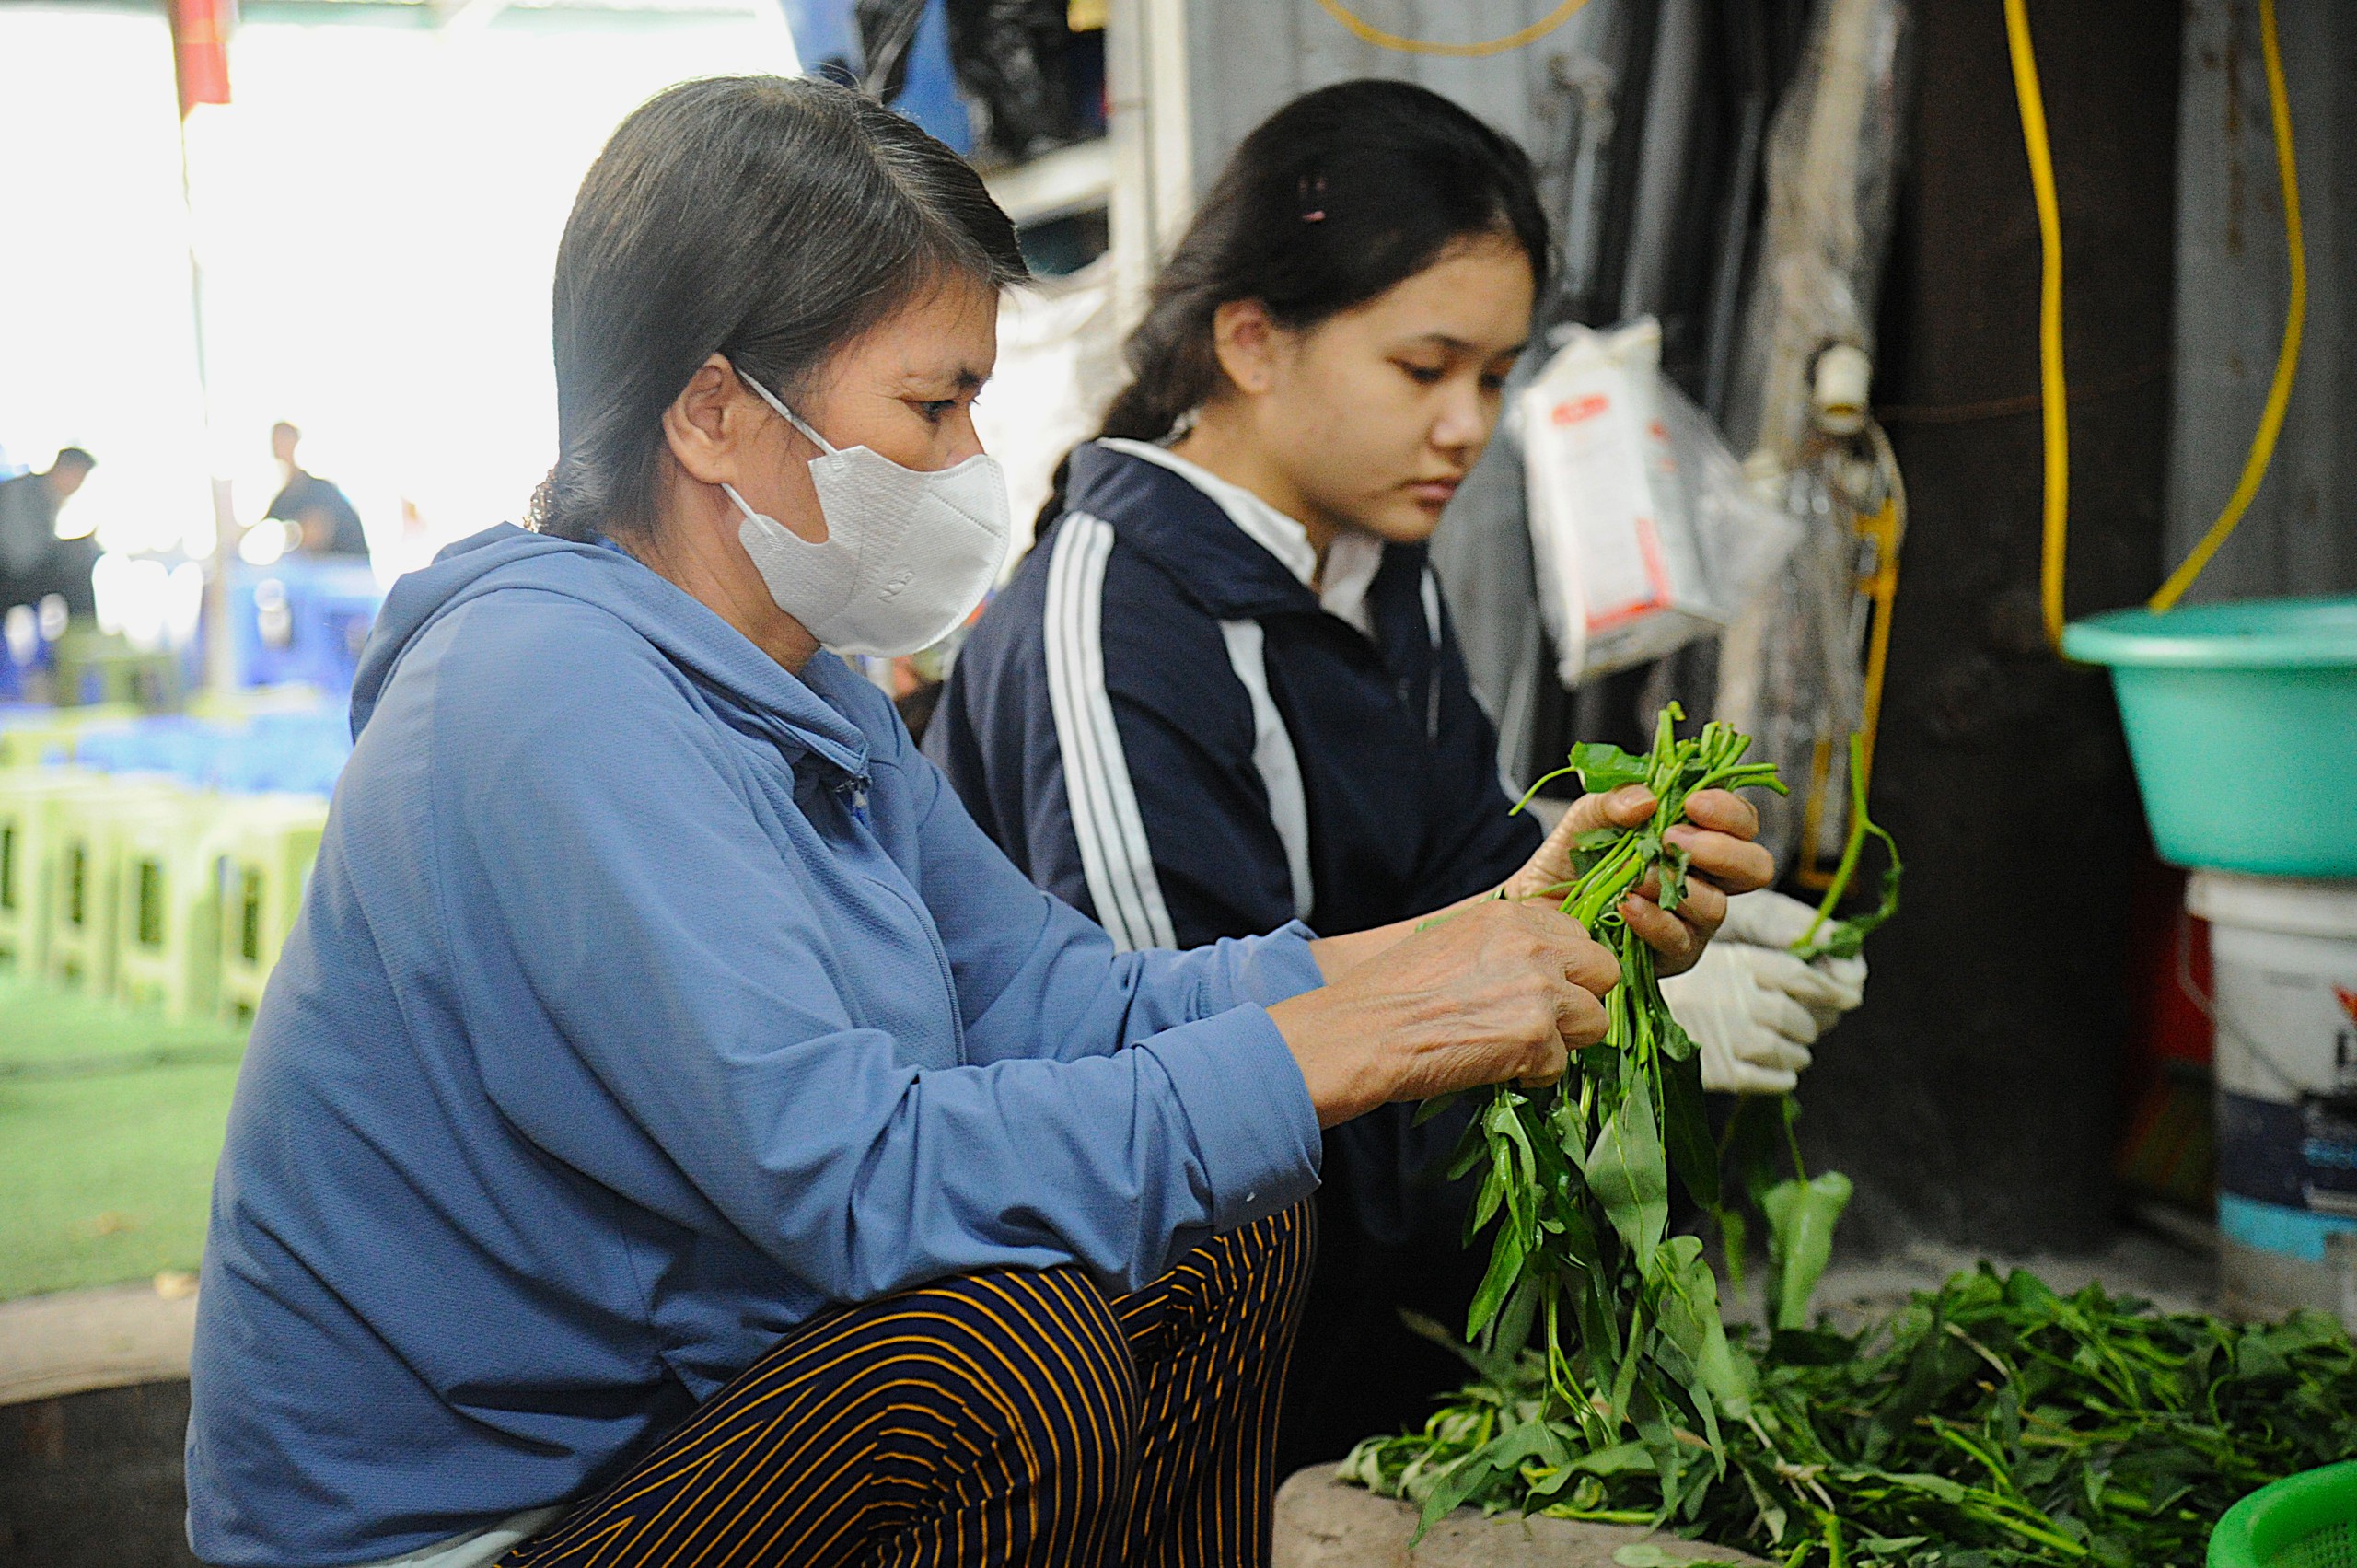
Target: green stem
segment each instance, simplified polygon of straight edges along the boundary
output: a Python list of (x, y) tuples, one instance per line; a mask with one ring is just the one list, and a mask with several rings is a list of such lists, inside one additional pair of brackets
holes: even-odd
[[(1863, 733), (1852, 733), (1849, 740), (1850, 761), (1849, 777), (1852, 808), (1844, 851), (1836, 872), (1816, 912), (1815, 918), (1796, 947), (1805, 948), (1814, 941), (1847, 892), (1860, 859), (1867, 830), (1864, 741)], [(1804, 853), (1814, 854), (1812, 846), (1803, 846)]]

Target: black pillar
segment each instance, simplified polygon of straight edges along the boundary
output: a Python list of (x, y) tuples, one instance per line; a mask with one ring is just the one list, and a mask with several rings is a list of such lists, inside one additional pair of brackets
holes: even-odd
[[(1908, 855), (1907, 909), (1873, 941), (1867, 1003), (1827, 1044), (1802, 1091), (1812, 1156), (1859, 1182), (1848, 1242), (1876, 1248), (1918, 1231), (1955, 1244), (2006, 1251), (2084, 1249), (2101, 1241), (2110, 1221), (2127, 890), (2147, 840), (2106, 677), (2062, 665), (2044, 644), (2039, 615), (2041, 440), (2036, 406), (2039, 240), (1999, 4), (1918, 4), (1920, 82), (1883, 313), (1877, 386), (1912, 497), (1872, 802)], [(2049, 0), (2030, 6), (2061, 197), (2073, 464), (2068, 613), (2076, 616), (2137, 602), (2159, 581), (2172, 277), (2178, 8), (2167, 0)]]

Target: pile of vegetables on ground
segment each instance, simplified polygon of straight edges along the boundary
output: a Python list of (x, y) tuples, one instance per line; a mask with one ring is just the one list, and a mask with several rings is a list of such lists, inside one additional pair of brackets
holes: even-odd
[[(1583, 745), (1570, 761), (1591, 792), (1642, 782), (1663, 802), (1652, 823), (1583, 838), (1563, 906), (1620, 956), (1625, 980), (1608, 1000), (1609, 1035), (1546, 1090), (1496, 1087), (1469, 1131), (1456, 1170), (1484, 1173), (1467, 1238), (1492, 1229), (1490, 1265), (1458, 1345), (1448, 1328), (1418, 1325), (1464, 1355), (1478, 1375), (1416, 1433), (1363, 1442), (1343, 1464), (1343, 1478), (1421, 1504), (1425, 1525), (1460, 1505), (1661, 1527), (1800, 1567), (2200, 1564), (2210, 1527), (2231, 1503), (2268, 1480), (2357, 1453), (2357, 1353), (2337, 1320), (2305, 1313), (2274, 1327), (2243, 1327), (2087, 1289), (2061, 1297), (2028, 1273), (1967, 1272), (1853, 1335), (1809, 1325), (1809, 1301), (1851, 1187), (1838, 1173), (1805, 1173), (1787, 1098), (1745, 1100), (1718, 1137), (1706, 1119), (1695, 1048), (1663, 1004), (1649, 951), (1613, 912), (1626, 893), (1656, 877), (1663, 907), (1675, 909), (1688, 867), (1660, 834), (1696, 789), (1779, 785), (1771, 767), (1742, 762), (1747, 738), (1718, 724), (1681, 740), (1672, 706), (1645, 757)], [(1794, 951), (1850, 953), (1898, 906), (1896, 846), (1866, 816), (1858, 749), (1852, 744), (1850, 838), (1821, 919)], [(1667, 1234), (1673, 1179), (1720, 1235), (1737, 1287), (1750, 1225), (1766, 1227), (1768, 1328), (1728, 1331), (1700, 1237)], [(1830, 919), (1871, 836), (1890, 852), (1877, 907), (1852, 922)], [(1701, 1544), (1677, 1561), (1710, 1562)]]

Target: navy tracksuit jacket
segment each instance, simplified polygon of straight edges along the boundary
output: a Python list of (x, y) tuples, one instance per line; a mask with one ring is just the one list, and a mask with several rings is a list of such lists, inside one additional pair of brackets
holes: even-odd
[[(1035, 882), (1097, 919), (1123, 947), (1193, 946), (1300, 920), (1331, 935), (1408, 918), (1495, 885), (1524, 864), (1541, 838), (1530, 817), (1508, 817), (1491, 723), (1474, 698), (1422, 546), (1385, 545), (1364, 599), (1372, 637), (1328, 610), (1283, 559), (1183, 472), (1126, 443), (1084, 445), (1072, 458), (1066, 510), (1043, 535), (964, 645), (924, 741), (980, 824)], [(1459, 1246), (1465, 1201), (1438, 1179), (1461, 1117), (1410, 1128), (1411, 1107), (1390, 1107), (1328, 1133), (1321, 1194), (1321, 1260), (1286, 1404), (1285, 1462), (1337, 1458), (1354, 1438), (1423, 1419), (1428, 1398), (1461, 1377), (1454, 1362), (1399, 1327), (1394, 1305), (1412, 1305), (1460, 1329), (1480, 1263)]]

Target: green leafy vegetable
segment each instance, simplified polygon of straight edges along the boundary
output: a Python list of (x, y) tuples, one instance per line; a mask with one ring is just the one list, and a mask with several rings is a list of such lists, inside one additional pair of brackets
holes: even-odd
[(1788, 1179), (1770, 1187), (1758, 1200), (1770, 1226), (1771, 1250), (1770, 1300), (1774, 1329), (1805, 1330), (1808, 1306), (1817, 1283), (1830, 1261), (1835, 1226), (1852, 1195), (1852, 1183), (1840, 1172), (1823, 1172), (1812, 1179)]
[[(1692, 1539), (1772, 1556), (1786, 1568), (2196, 1568), (2218, 1516), (2258, 1485), (2357, 1453), (2357, 1350), (2336, 1319), (2305, 1312), (2270, 1328), (2158, 1311), (2092, 1285), (2064, 1297), (2025, 1271), (1964, 1272), (1853, 1336), (1808, 1325), (1808, 1304), (1851, 1191), (1845, 1177), (1802, 1168), (1791, 1098), (1740, 1100), (1719, 1143), (1707, 1131), (1693, 1048), (1662, 1005), (1650, 954), (1614, 912), (1630, 889), (1658, 870), (1666, 903), (1684, 874), (1659, 840), (1696, 788), (1773, 783), (1772, 770), (1740, 763), (1745, 739), (1717, 725), (1678, 742), (1669, 712), (1648, 757), (1583, 746), (1571, 761), (1591, 790), (1643, 782), (1663, 803), (1653, 823), (1585, 835), (1564, 907), (1617, 951), (1624, 980), (1607, 1001), (1610, 1032), (1555, 1086), (1534, 1095), (1500, 1087), (1469, 1132), (1458, 1167), (1487, 1170), (1468, 1237), (1494, 1226), (1490, 1269), (1459, 1353), (1478, 1375), (1415, 1433), (1362, 1442), (1341, 1467), (1344, 1479), (1420, 1504), (1425, 1525), (1460, 1504), (1669, 1528)], [(1851, 835), (1817, 920), (1794, 950), (1805, 958), (1849, 956), (1898, 908), (1899, 857), (1865, 810), (1862, 748), (1852, 739)], [(1673, 1178), (1717, 1221), (1737, 1281), (1748, 1224), (1730, 1191), (1766, 1224), (1770, 1327), (1729, 1334), (1699, 1238), (1664, 1234)], [(1849, 922), (1833, 919), (1871, 836), (1889, 852), (1877, 908)], [(1710, 1551), (1639, 1542), (1618, 1554), (1623, 1568), (1710, 1562)]]
[[(2337, 1319), (2303, 1310), (2279, 1325), (2238, 1325), (2196, 1313), (2165, 1313), (2093, 1284), (2065, 1297), (2026, 1271), (1964, 1272), (1853, 1335), (1808, 1325), (1808, 1307), (1852, 1188), (1840, 1173), (1803, 1170), (1790, 1097), (1740, 1100), (1720, 1142), (1708, 1135), (1691, 1045), (1662, 1005), (1650, 953), (1616, 917), (1620, 900), (1654, 869), (1674, 880), (1659, 833), (1696, 787), (1767, 781), (1723, 726), (1679, 744), (1665, 716), (1650, 758), (1585, 747), (1572, 760), (1590, 788), (1643, 782), (1663, 803), (1652, 823), (1584, 839), (1565, 908), (1616, 950), (1624, 978), (1608, 999), (1608, 1035), (1546, 1093), (1495, 1089), (1458, 1165), (1488, 1172), (1468, 1237), (1494, 1225), (1489, 1273), (1461, 1353), (1477, 1376), (1416, 1432), (1359, 1443), (1341, 1474), (1386, 1495), (1419, 1502), (1425, 1525), (1463, 1504), (1656, 1527), (1805, 1568), (2198, 1568), (2217, 1516), (2258, 1485), (2357, 1453), (2357, 1351)], [(1717, 1219), (1734, 1274), (1750, 1225), (1722, 1189), (1748, 1203), (1768, 1235), (1768, 1327), (1729, 1334), (1698, 1237), (1663, 1235), (1671, 1178)], [(1851, 835), (1829, 895), (1797, 955), (1848, 955), (1898, 908), (1895, 850), (1872, 913), (1835, 922), (1867, 838), (1891, 842), (1867, 817), (1860, 748), (1852, 739)], [(1707, 1562), (1710, 1548), (1637, 1542), (1616, 1557), (1623, 1568)]]
[[(2024, 1271), (2002, 1276), (1984, 1263), (1855, 1334), (1748, 1332), (1732, 1348), (1758, 1367), (1748, 1414), (1724, 1430), (1725, 1468), (1704, 1474), (1679, 1532), (1804, 1568), (1840, 1562), (1861, 1568), (2199, 1568), (2211, 1527), (2233, 1502), (2268, 1481), (2357, 1453), (2357, 1351), (2337, 1320), (2305, 1311), (2278, 1325), (2237, 1325), (2200, 1314), (2167, 1315), (2093, 1284), (2065, 1297)], [(1515, 1434), (1550, 1416), (1542, 1358), (1527, 1352), (1502, 1376), (1468, 1388), (1414, 1434), (1362, 1443), (1345, 1473), (1379, 1492), (1425, 1501), (1465, 1455), (1471, 1411), (1487, 1423), (1481, 1441), (1526, 1456), (1511, 1472), (1492, 1467), (1458, 1500), (1485, 1506), (1641, 1524), (1656, 1519), (1659, 1479), (1622, 1446), (1609, 1466), (1556, 1465), (1544, 1446)]]
[(1660, 1514), (1690, 1505), (1724, 1469), (1727, 1424), (1747, 1418), (1754, 1372), (1723, 1329), (1716, 1282), (1694, 1237), (1667, 1237), (1673, 1179), (1707, 1209), (1718, 1207), (1720, 1155), (1708, 1125), (1696, 1049), (1663, 1002), (1651, 950), (1628, 928), (1619, 908), (1647, 877), (1656, 877), (1660, 905), (1673, 909), (1686, 895), (1687, 856), (1662, 840), (1696, 790), (1760, 785), (1782, 790), (1771, 765), (1743, 762), (1749, 739), (1719, 723), (1681, 740), (1674, 703), (1660, 716), (1652, 750), (1641, 757), (1596, 744), (1574, 748), (1566, 766), (1594, 794), (1642, 784), (1659, 802), (1652, 819), (1635, 829), (1601, 828), (1579, 837), (1563, 909), (1616, 953), (1623, 981), (1607, 998), (1608, 1034), (1555, 1085), (1533, 1093), (1501, 1086), (1469, 1130), (1456, 1169), (1484, 1174), (1469, 1222), (1468, 1240), (1491, 1233), (1489, 1264), (1467, 1318), (1468, 1356), (1496, 1383), (1527, 1352), (1542, 1370), (1544, 1394), (1526, 1419), (1508, 1421), (1495, 1405), (1458, 1428), (1469, 1444), (1442, 1482), (1419, 1492), (1427, 1524), (1468, 1498), (1529, 1485), (1545, 1497), (1640, 1474), (1658, 1489)]

